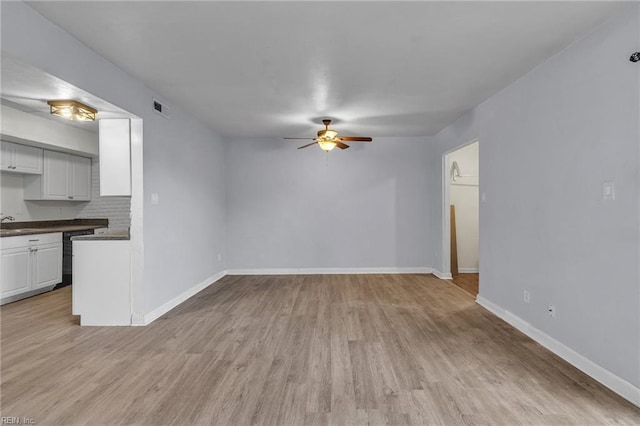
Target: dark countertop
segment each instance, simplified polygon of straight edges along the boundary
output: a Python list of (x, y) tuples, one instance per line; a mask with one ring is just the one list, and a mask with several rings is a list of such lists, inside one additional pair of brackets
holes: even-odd
[(108, 227), (108, 219), (72, 219), (68, 220), (35, 221), (23, 222), (6, 222), (1, 224), (0, 229), (0, 237), (6, 237), (37, 234), (88, 230)]
[(75, 236), (70, 239), (73, 241), (90, 241), (121, 240), (129, 240), (130, 236), (128, 231), (115, 231), (111, 232), (103, 233), (99, 234), (87, 235)]

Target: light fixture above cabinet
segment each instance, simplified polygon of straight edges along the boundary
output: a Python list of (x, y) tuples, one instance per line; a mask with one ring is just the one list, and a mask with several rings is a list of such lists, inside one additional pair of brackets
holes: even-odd
[(50, 113), (53, 115), (70, 120), (81, 121), (95, 121), (97, 110), (93, 108), (74, 100), (50, 100), (46, 102), (50, 107)]

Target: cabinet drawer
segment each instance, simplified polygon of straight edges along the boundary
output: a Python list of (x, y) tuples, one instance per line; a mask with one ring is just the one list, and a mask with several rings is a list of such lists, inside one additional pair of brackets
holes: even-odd
[(30, 246), (62, 242), (62, 232), (57, 232), (55, 233), (38, 234), (7, 237), (0, 238), (0, 243), (2, 250), (7, 249), (21, 247), (26, 247)]

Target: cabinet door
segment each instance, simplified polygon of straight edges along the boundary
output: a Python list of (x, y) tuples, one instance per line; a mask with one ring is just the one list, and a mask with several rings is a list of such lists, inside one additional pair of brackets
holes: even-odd
[(31, 253), (29, 247), (20, 247), (22, 248), (5, 249), (1, 251), (0, 292), (0, 297), (4, 298), (10, 296), (25, 292), (30, 290), (31, 272)]
[(32, 289), (36, 289), (57, 284), (62, 281), (62, 243), (55, 243), (39, 246), (34, 248), (33, 257), (33, 266), (34, 276), (32, 284)]
[(69, 155), (59, 152), (44, 150), (44, 168), (42, 186), (42, 199), (49, 200), (68, 200), (70, 196), (68, 192), (68, 176), (69, 172), (68, 161)]
[(13, 171), (28, 174), (42, 174), (43, 168), (43, 150), (39, 148), (22, 145), (15, 145), (15, 152), (13, 164)]
[(14, 149), (15, 144), (10, 143), (6, 142), (2, 142), (0, 150), (0, 170), (7, 171), (13, 171), (12, 166), (13, 161)]
[(131, 196), (131, 184), (130, 119), (101, 119), (99, 122), (99, 148), (100, 196)]
[(74, 201), (87, 201), (91, 200), (91, 159), (77, 156), (69, 155), (70, 178), (69, 183), (69, 193)]

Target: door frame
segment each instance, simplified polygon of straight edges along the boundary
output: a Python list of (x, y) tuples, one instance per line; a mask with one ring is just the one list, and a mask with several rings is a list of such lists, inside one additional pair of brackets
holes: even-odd
[[(441, 279), (452, 279), (450, 256), (451, 241), (450, 234), (450, 224), (451, 220), (450, 215), (450, 176), (449, 178), (451, 164), (450, 157), (453, 152), (470, 145), (480, 142), (479, 138), (475, 138), (444, 152), (442, 155), (442, 227), (442, 270), (439, 277)], [(480, 158), (479, 154), (478, 164), (481, 170)]]

